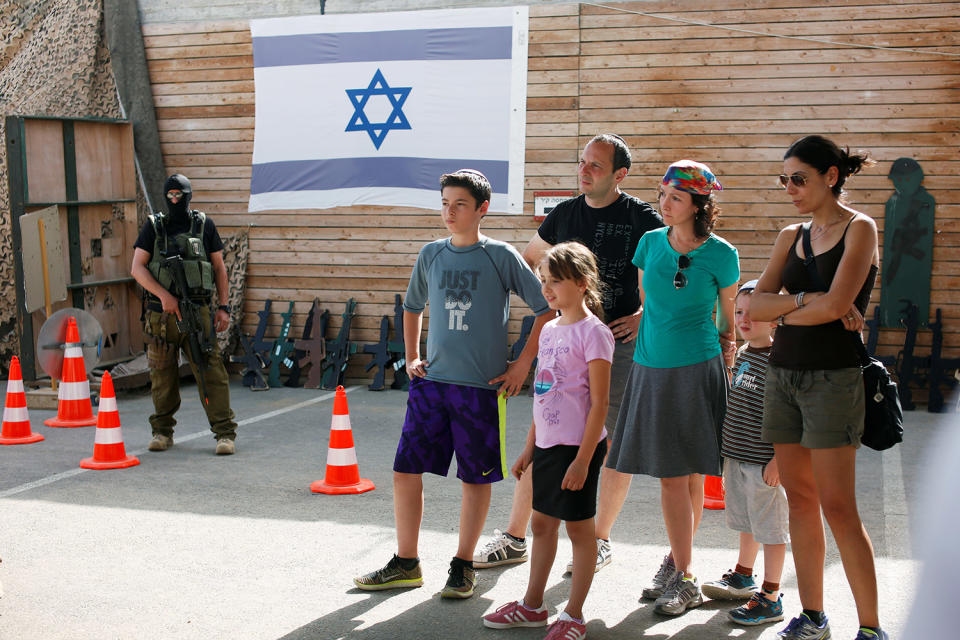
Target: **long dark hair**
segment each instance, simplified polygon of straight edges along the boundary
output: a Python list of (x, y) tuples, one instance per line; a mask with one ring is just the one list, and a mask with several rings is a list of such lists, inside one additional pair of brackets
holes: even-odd
[(815, 168), (821, 175), (826, 173), (830, 167), (836, 166), (838, 170), (838, 179), (831, 189), (835, 197), (840, 198), (843, 193), (843, 185), (848, 177), (857, 173), (864, 167), (876, 164), (866, 151), (857, 151), (851, 155), (848, 148), (842, 149), (831, 140), (819, 135), (808, 135), (794, 142), (784, 155), (783, 160), (794, 157)]
[(541, 268), (545, 266), (551, 276), (560, 280), (570, 279), (585, 285), (584, 298), (588, 309), (600, 319), (604, 319), (602, 288), (603, 284), (600, 279), (599, 273), (593, 253), (585, 246), (577, 241), (559, 243), (550, 248), (545, 254)]

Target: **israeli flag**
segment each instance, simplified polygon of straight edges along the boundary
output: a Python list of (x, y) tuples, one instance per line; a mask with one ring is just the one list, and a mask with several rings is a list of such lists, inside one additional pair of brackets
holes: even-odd
[(493, 185), (490, 211), (521, 213), (523, 206), (528, 7), (492, 8), (292, 17), (250, 21), (254, 58), (256, 118), (249, 210), (316, 209), (356, 205), (381, 205), (439, 208), (439, 175), (466, 167), (483, 172)]

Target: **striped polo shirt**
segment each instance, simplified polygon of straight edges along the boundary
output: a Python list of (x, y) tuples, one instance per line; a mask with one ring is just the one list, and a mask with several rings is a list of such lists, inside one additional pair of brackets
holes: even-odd
[(733, 368), (733, 379), (727, 402), (727, 408), (722, 429), (721, 453), (725, 457), (751, 463), (764, 465), (771, 460), (774, 454), (773, 445), (761, 441), (761, 431), (763, 412), (765, 379), (771, 347), (756, 349), (747, 344), (739, 349)]

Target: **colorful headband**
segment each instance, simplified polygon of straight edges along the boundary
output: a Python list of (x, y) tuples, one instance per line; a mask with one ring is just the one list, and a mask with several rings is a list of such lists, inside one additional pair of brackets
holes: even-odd
[(668, 185), (685, 192), (707, 195), (714, 191), (722, 191), (722, 186), (708, 167), (701, 163), (685, 159), (674, 163), (669, 167), (662, 180), (662, 184)]

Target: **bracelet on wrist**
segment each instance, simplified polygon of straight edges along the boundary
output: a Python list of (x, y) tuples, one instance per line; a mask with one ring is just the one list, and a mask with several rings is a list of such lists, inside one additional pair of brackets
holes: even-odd
[(795, 300), (796, 304), (797, 309), (803, 308), (804, 304), (803, 300), (805, 291), (800, 291), (796, 296)]

